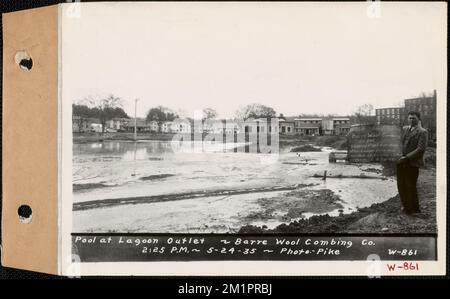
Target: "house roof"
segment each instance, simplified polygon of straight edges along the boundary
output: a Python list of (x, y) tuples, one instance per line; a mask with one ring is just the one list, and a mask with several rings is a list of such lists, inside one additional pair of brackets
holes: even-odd
[(314, 120), (315, 121), (319, 121), (323, 119), (324, 118), (295, 118), (295, 120), (308, 121)]
[(304, 123), (299, 123), (297, 127), (300, 128), (320, 128), (320, 124), (316, 124)]
[(295, 121), (296, 117), (284, 117), (284, 119), (279, 119), (279, 122), (291, 122), (293, 123)]
[(377, 108), (374, 110), (378, 110), (393, 109), (401, 109), (399, 110), (404, 109), (406, 108), (403, 107), (388, 107), (384, 108)]
[(280, 120), (279, 122), (280, 126), (282, 124), (289, 124), (293, 125), (296, 123), (294, 121), (290, 121)]
[[(136, 126), (139, 127), (148, 127), (150, 126), (146, 123), (145, 119), (141, 119), (137, 118), (136, 121)], [(134, 126), (135, 122), (135, 121), (134, 117), (133, 119), (129, 119), (126, 123), (125, 126), (130, 127)]]

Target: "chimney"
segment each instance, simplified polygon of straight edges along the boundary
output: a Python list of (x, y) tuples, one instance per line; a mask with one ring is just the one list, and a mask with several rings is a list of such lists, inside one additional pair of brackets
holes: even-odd
[(434, 89), (433, 94), (434, 99), (436, 100), (437, 98), (437, 94), (436, 89)]

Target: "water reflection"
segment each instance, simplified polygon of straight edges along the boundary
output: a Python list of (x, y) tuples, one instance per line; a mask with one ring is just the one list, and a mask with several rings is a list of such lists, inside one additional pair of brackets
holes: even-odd
[(99, 157), (117, 160), (132, 161), (137, 160), (160, 159), (166, 155), (172, 155), (175, 153), (192, 153), (207, 152), (211, 153), (218, 152), (233, 152), (234, 148), (246, 146), (245, 144), (235, 143), (196, 142), (189, 141), (181, 142), (160, 141), (154, 142), (135, 142), (113, 141), (102, 142), (85, 144), (73, 144), (73, 155), (74, 159), (77, 157), (92, 158)]
[(121, 160), (127, 161), (140, 160), (144, 160), (156, 155), (161, 156), (167, 154), (173, 154), (173, 151), (169, 143), (165, 142), (134, 142), (112, 141), (110, 142), (84, 144), (73, 144), (73, 157), (84, 157), (88, 158), (97, 157), (115, 157)]

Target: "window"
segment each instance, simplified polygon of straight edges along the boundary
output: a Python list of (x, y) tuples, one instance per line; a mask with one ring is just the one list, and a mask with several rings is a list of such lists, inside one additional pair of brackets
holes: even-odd
[(287, 132), (291, 132), (291, 127), (287, 127)]

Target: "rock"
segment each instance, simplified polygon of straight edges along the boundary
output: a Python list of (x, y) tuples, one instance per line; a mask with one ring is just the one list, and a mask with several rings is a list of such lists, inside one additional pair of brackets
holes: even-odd
[(390, 229), (386, 227), (385, 227), (380, 230), (383, 232), (387, 231)]

